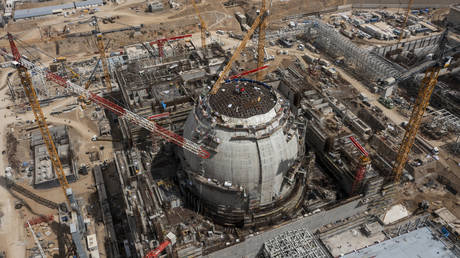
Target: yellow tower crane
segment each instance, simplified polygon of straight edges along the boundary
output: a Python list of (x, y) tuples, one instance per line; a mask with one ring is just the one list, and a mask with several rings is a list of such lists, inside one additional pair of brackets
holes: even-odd
[(206, 24), (202, 18), (198, 9), (196, 5), (196, 0), (194, 0), (192, 1), (195, 12), (198, 17), (198, 18), (200, 22), (201, 36), (201, 40), (202, 48), (205, 49), (206, 47), (206, 34), (208, 30)]
[(66, 177), (57, 151), (53, 140), (51, 135), (44, 115), (40, 106), (39, 101), (32, 83), (31, 77), (28, 71), (24, 66), (20, 65), (21, 56), (17, 48), (12, 35), (8, 33), (8, 38), (14, 59), (18, 62), (17, 70), (25, 93), (28, 98), (30, 105), (41, 133), (42, 137), (47, 149), (54, 171), (66, 198), (67, 203), (70, 208), (70, 202), (67, 196), (67, 191), (70, 187)]
[(260, 24), (265, 19), (268, 14), (268, 12), (266, 8), (264, 8), (260, 10), (259, 14), (254, 21), (251, 27), (248, 31), (238, 47), (237, 48), (227, 64), (226, 65), (220, 75), (218, 79), (215, 83), (210, 91), (210, 94), (216, 94), (221, 86), (221, 84), (224, 79), (227, 75), (230, 70), (233, 63), (239, 56), (256, 29)]
[(403, 36), (404, 30), (405, 29), (407, 24), (408, 18), (411, 8), (413, 1), (414, 0), (409, 0), (406, 13), (405, 18), (403, 22), (403, 25), (402, 25), (398, 41), (399, 44), (401, 41)]
[(109, 74), (108, 63), (106, 57), (104, 44), (102, 34), (99, 27), (97, 17), (93, 15), (93, 20), (95, 28), (96, 39), (97, 45), (99, 51), (100, 57), (102, 63), (102, 67), (104, 72), (104, 76), (106, 84), (107, 91), (110, 92), (112, 87), (111, 88), (110, 72)]
[[(262, 67), (264, 63), (265, 51), (266, 32), (267, 22), (267, 17), (261, 21), (259, 28), (258, 49), (258, 58), (257, 67)], [(263, 77), (263, 73), (259, 72), (258, 74), (257, 72), (256, 79), (260, 81), (261, 81)], [(266, 0), (262, 0), (262, 3), (261, 10), (266, 10)]]
[(426, 71), (420, 87), (418, 95), (403, 139), (392, 171), (392, 182), (398, 183), (407, 161), (411, 149), (413, 145), (424, 113), (429, 103), (430, 98), (435, 87), (441, 70), (449, 66), (452, 58), (445, 58), (442, 61), (437, 63)]

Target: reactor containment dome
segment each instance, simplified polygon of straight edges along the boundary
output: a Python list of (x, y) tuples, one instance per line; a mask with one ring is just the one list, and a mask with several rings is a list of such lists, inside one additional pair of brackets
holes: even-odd
[(182, 160), (183, 170), (181, 182), (193, 204), (210, 216), (217, 222), (223, 224), (244, 226), (275, 219), (283, 211), (296, 203), (301, 196), (298, 192), (292, 171), (299, 154), (299, 136), (289, 104), (278, 92), (264, 83), (246, 79), (239, 79), (225, 82), (214, 96), (210, 94), (201, 96), (184, 125), (184, 137), (203, 145), (212, 155), (206, 160), (186, 151)]

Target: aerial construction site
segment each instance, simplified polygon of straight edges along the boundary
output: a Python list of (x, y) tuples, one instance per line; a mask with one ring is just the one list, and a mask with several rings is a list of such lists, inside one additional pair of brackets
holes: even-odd
[(399, 257), (460, 257), (460, 3), (452, 0), (363, 1), (327, 0), (129, 0), (44, 1), (6, 0), (1, 2), (0, 67), (0, 152), (0, 257), (268, 257)]

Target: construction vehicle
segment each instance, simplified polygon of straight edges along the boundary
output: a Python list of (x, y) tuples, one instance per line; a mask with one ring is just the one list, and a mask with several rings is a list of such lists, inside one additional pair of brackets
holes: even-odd
[[(26, 59), (20, 56), (13, 42), (14, 48), (12, 48), (14, 55), (10, 54), (3, 49), (0, 49), (0, 54), (6, 58), (15, 60), (18, 66), (23, 68), (23, 70), (31, 70), (44, 76), (47, 80), (52, 81), (78, 95), (81, 96), (110, 111), (122, 118), (143, 128), (151, 132), (159, 135), (168, 141), (173, 143), (182, 148), (202, 158), (206, 159), (210, 157), (210, 153), (199, 145), (190, 140), (178, 135), (173, 132), (166, 129), (153, 122), (130, 111), (104, 98), (103, 98), (79, 85), (78, 85), (34, 64)], [(12, 35), (10, 40), (13, 41)]]
[(80, 78), (80, 75), (77, 73), (70, 67), (63, 62), (62, 65), (64, 71), (68, 70), (69, 71), (70, 71), (72, 75), (72, 79), (76, 79)]
[(94, 33), (96, 37), (96, 41), (99, 52), (103, 70), (104, 72), (104, 76), (106, 87), (108, 92), (110, 92), (112, 87), (111, 84), (110, 76), (107, 59), (106, 58), (105, 49), (102, 34), (98, 24), (98, 20), (96, 16), (93, 16), (93, 23), (95, 27)]
[(155, 44), (158, 46), (158, 50), (160, 58), (162, 58), (164, 55), (163, 47), (165, 43), (169, 41), (173, 41), (186, 38), (192, 37), (191, 33), (186, 35), (179, 36), (173, 37), (160, 39), (155, 41), (153, 41), (149, 43), (150, 45), (151, 46)]
[(157, 248), (149, 252), (145, 257), (146, 258), (154, 258), (158, 257), (165, 248), (171, 244), (172, 245), (174, 245), (176, 242), (176, 237), (173, 233), (169, 232), (166, 236), (167, 239), (160, 244)]
[(196, 0), (192, 0), (193, 5), (196, 15), (197, 15), (200, 22), (201, 40), (201, 44), (203, 49), (207, 48), (206, 47), (206, 38), (208, 31), (206, 24), (201, 16), (199, 11), (196, 5)]
[[(246, 45), (253, 34), (260, 24), (265, 18), (268, 14), (268, 9), (264, 8), (260, 10), (259, 14), (254, 21), (253, 24), (246, 34), (245, 36), (224, 68), (220, 75), (218, 79), (215, 83), (210, 91), (212, 95), (216, 94), (221, 86), (221, 84), (227, 76), (227, 75), (230, 70), (233, 63), (240, 55), (242, 51), (246, 46)], [(262, 55), (262, 60), (263, 58), (263, 53)]]
[(67, 60), (66, 57), (60, 56), (61, 57), (57, 57), (53, 59), (53, 62), (56, 62), (54, 63), (59, 62), (65, 62)]
[(382, 104), (384, 106), (389, 109), (393, 109), (394, 108), (394, 104), (392, 99), (384, 97), (379, 97), (378, 102)]
[(15, 209), (21, 209), (24, 205), (25, 204), (21, 201), (15, 201)]
[(351, 192), (351, 193), (355, 193), (359, 188), (363, 179), (364, 179), (368, 165), (371, 163), (368, 152), (364, 149), (358, 141), (352, 136), (349, 137), (349, 138), (353, 144), (361, 153), (360, 161), (357, 168), (354, 180), (352, 185)]
[(408, 159), (408, 156), (413, 145), (424, 113), (429, 103), (433, 90), (437, 83), (438, 77), (442, 68), (447, 68), (452, 60), (452, 57), (445, 58), (440, 54), (441, 61), (437, 62), (434, 66), (427, 69), (424, 77), (421, 83), (421, 85), (408, 125), (407, 124), (406, 129), (392, 172), (392, 182), (396, 183), (399, 182), (401, 176)]

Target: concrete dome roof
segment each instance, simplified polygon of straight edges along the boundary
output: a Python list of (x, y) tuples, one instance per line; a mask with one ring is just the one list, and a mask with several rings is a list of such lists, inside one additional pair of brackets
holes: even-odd
[[(207, 96), (201, 99), (189, 116), (184, 126), (184, 137), (193, 141), (202, 143), (211, 152), (211, 157), (205, 160), (186, 151), (184, 153), (188, 169), (194, 175), (192, 181), (200, 185), (201, 189), (212, 188), (213, 183), (218, 188), (222, 188), (214, 194), (210, 190), (201, 197), (217, 204), (228, 205), (238, 207), (244, 205), (230, 197), (226, 198), (225, 189), (229, 191), (242, 191), (246, 195), (256, 199), (263, 205), (271, 203), (283, 194), (281, 187), (285, 175), (297, 157), (298, 151), (298, 137), (296, 128), (292, 124), (288, 103), (277, 93), (273, 90), (262, 89), (260, 85), (251, 84), (244, 87), (256, 87), (260, 90), (245, 90), (260, 95), (262, 100), (267, 102), (262, 104), (260, 109), (254, 108), (251, 112), (252, 116), (233, 117), (224, 115), (235, 113), (222, 111), (223, 105), (210, 104), (219, 93), (211, 97)], [(244, 106), (251, 102), (252, 97), (242, 98), (237, 105)], [(237, 107), (225, 103), (228, 109)], [(231, 88), (225, 87), (225, 91), (231, 91)]]

